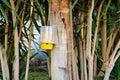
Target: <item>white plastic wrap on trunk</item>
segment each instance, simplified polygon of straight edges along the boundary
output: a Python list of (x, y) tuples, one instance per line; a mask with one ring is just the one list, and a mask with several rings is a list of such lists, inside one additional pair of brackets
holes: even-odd
[(55, 35), (55, 28), (51, 26), (43, 26), (41, 27), (40, 36), (40, 42), (43, 43), (51, 43), (55, 44), (55, 37), (54, 39)]

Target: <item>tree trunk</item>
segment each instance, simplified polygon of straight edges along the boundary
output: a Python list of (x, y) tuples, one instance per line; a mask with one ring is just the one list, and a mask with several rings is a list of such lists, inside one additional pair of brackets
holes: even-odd
[[(102, 51), (103, 61), (102, 70), (105, 70), (106, 61), (108, 60), (108, 57), (106, 53), (106, 44), (107, 46), (106, 39), (107, 41), (106, 34), (106, 29), (107, 25), (106, 20), (107, 22), (106, 18), (106, 14), (105, 13), (103, 20), (103, 25), (101, 33), (102, 41)], [(102, 75), (101, 73), (100, 75)]]
[(84, 61), (84, 57), (83, 48), (82, 42), (81, 40), (79, 44), (80, 46), (80, 67), (81, 71), (80, 74), (81, 80), (84, 80), (84, 63), (85, 65)]
[(49, 55), (51, 55), (49, 51), (47, 55), (46, 54), (47, 60), (48, 71), (49, 77), (51, 77), (51, 56)]
[(73, 55), (72, 53), (72, 64), (73, 76), (73, 80), (81, 80), (79, 78), (78, 69), (77, 62), (78, 64), (77, 58), (78, 54), (76, 49), (76, 53), (75, 51)]
[(114, 66), (114, 62), (113, 64), (108, 64), (105, 69), (105, 75), (104, 80), (109, 80), (110, 74), (110, 73), (112, 70)]
[(92, 54), (91, 50), (91, 46), (92, 40), (91, 42), (92, 28), (92, 15), (94, 7), (94, 0), (91, 1), (91, 6), (90, 4), (88, 11), (88, 15), (87, 28), (87, 36), (86, 40), (87, 38), (86, 47), (86, 52), (88, 63), (88, 73), (89, 71), (88, 76), (89, 80), (93, 80), (93, 64), (94, 54)]
[[(109, 53), (106, 52), (107, 48), (107, 11), (111, 3), (111, 0), (109, 0), (106, 6), (105, 7), (103, 15), (103, 26), (101, 31), (102, 43), (102, 52), (103, 62), (101, 70), (103, 70), (104, 72), (105, 68), (105, 67), (109, 58)], [(99, 75), (102, 76), (102, 72), (99, 72)]]
[(5, 78), (7, 78), (5, 70), (5, 68), (3, 56), (4, 52), (3, 54), (2, 46), (0, 44), (0, 58), (2, 71), (3, 80), (8, 80)]
[(50, 25), (56, 28), (56, 33), (57, 31), (55, 38), (56, 36), (56, 41), (54, 49), (51, 52), (51, 76), (52, 80), (72, 80), (72, 74), (71, 70), (72, 60), (71, 62), (72, 57), (71, 57), (73, 50), (72, 44), (73, 46), (72, 39), (73, 39), (71, 35), (72, 33), (70, 22), (70, 15), (68, 15), (69, 7), (69, 1), (67, 0), (51, 0), (49, 4), (49, 10), (50, 14), (49, 15), (50, 21)]
[(85, 46), (85, 43), (83, 43), (83, 54), (84, 58), (83, 56), (84, 69), (84, 80), (88, 80), (87, 67), (87, 61), (86, 63), (87, 59)]
[[(6, 80), (9, 80), (10, 79), (9, 72), (8, 64), (7, 59), (7, 54), (8, 42), (8, 34), (5, 34), (5, 38), (4, 36), (5, 42), (4, 44), (5, 48), (5, 53), (2, 55), (4, 55), (3, 59), (4, 58), (5, 72), (6, 76)], [(8, 19), (6, 19), (5, 32), (6, 33), (8, 33), (8, 25), (9, 27)], [(6, 12), (8, 16), (8, 9), (5, 10)]]
[[(107, 63), (105, 67), (105, 75), (104, 80), (109, 80), (110, 74), (113, 68), (115, 63), (119, 57), (120, 55), (120, 51), (117, 50), (120, 48), (120, 38), (115, 48), (110, 57), (110, 58)], [(118, 51), (118, 52), (117, 53), (117, 51)]]
[(15, 58), (13, 64), (13, 80), (19, 80), (19, 43), (18, 30), (16, 26), (16, 19), (15, 10), (14, 1), (12, 0), (10, 0), (10, 3), (12, 7), (12, 13), (13, 25), (14, 29), (15, 27), (14, 34), (14, 54)]
[(33, 30), (32, 25), (33, 27), (32, 23), (32, 19), (33, 7), (33, 1), (31, 1), (30, 14), (30, 27), (29, 38), (28, 47), (27, 60), (26, 67), (25, 76), (25, 80), (28, 80), (29, 67), (30, 60), (31, 48), (32, 35), (32, 31), (33, 33), (32, 28)]

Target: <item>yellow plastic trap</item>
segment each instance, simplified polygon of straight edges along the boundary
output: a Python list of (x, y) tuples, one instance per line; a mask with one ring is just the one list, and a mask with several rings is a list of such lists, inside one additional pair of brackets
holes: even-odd
[(42, 43), (40, 46), (41, 49), (48, 50), (52, 50), (54, 45), (50, 43)]
[(42, 25), (41, 29), (40, 33), (41, 31), (40, 36), (40, 48), (46, 50), (52, 50), (55, 44), (55, 29), (51, 26), (43, 26)]

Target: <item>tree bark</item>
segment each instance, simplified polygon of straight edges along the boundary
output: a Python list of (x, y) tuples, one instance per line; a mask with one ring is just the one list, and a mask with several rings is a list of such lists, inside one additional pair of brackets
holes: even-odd
[(5, 68), (3, 56), (4, 53), (3, 52), (2, 46), (0, 44), (0, 58), (2, 71), (3, 80), (8, 80), (5, 78), (7, 78), (5, 70)]
[(33, 1), (31, 1), (30, 14), (30, 27), (29, 38), (28, 47), (27, 60), (26, 67), (25, 76), (25, 80), (28, 80), (29, 67), (30, 60), (31, 48), (32, 35), (32, 31), (33, 33), (32, 28), (33, 30), (32, 25), (32, 19), (33, 7)]
[[(8, 19), (6, 19), (5, 32), (6, 33), (4, 38), (5, 40), (5, 44), (4, 42), (5, 48), (5, 53), (2, 55), (4, 55), (3, 59), (4, 58), (5, 72), (6, 76), (6, 80), (9, 80), (10, 79), (9, 72), (8, 64), (7, 59), (7, 54), (8, 42), (8, 25), (9, 27)], [(8, 9), (5, 10), (7, 14), (8, 16)]]
[[(113, 68), (115, 63), (119, 57), (120, 55), (120, 51), (117, 50), (120, 48), (120, 38), (113, 52), (112, 51), (112, 56), (111, 54), (110, 58), (107, 63), (105, 67), (105, 75), (104, 80), (109, 80), (109, 77), (111, 72)], [(118, 51), (118, 52), (117, 53), (117, 51)]]
[[(107, 17), (106, 12), (103, 17), (104, 17), (103, 20), (103, 26), (101, 31), (102, 43), (102, 51), (103, 61), (102, 70), (105, 70), (105, 66), (108, 59), (109, 58), (107, 54), (106, 55), (106, 50), (107, 42), (106, 44), (107, 37), (106, 36), (106, 32), (107, 22), (106, 24), (107, 19), (106, 21), (107, 18), (106, 15)], [(100, 75), (102, 75), (101, 73)]]
[(54, 49), (51, 52), (51, 76), (52, 80), (72, 80), (72, 74), (71, 70), (72, 64), (72, 57), (71, 57), (73, 50), (72, 44), (73, 46), (72, 39), (73, 39), (72, 36), (72, 32), (70, 22), (70, 15), (68, 15), (69, 7), (69, 1), (67, 0), (51, 0), (49, 4), (49, 11), (50, 25), (56, 28), (56, 33), (57, 31), (55, 38), (56, 36), (56, 41)]
[(72, 64), (73, 76), (73, 80), (79, 80), (79, 75), (78, 77), (79, 73), (78, 75), (78, 69), (77, 62), (78, 64), (77, 58), (78, 54), (77, 56), (77, 50), (76, 53), (75, 51), (73, 55), (72, 53)]
[(87, 67), (87, 60), (86, 49), (85, 50), (86, 46), (85, 48), (85, 43), (83, 43), (83, 59), (84, 63), (83, 61), (84, 65), (84, 80), (88, 80)]
[[(105, 8), (103, 14), (103, 26), (101, 31), (102, 43), (102, 52), (103, 62), (101, 70), (103, 70), (104, 72), (105, 68), (105, 67), (109, 58), (109, 53), (106, 53), (107, 47), (107, 30), (106, 32), (107, 28), (107, 11), (110, 5), (111, 1), (112, 0), (109, 0), (106, 7)], [(102, 76), (102, 72), (101, 72), (98, 74)]]
[(20, 22), (20, 26), (19, 29), (20, 27), (19, 32), (19, 40), (20, 40), (22, 32), (22, 28), (24, 23), (24, 18), (26, 5), (26, 0), (24, 0), (23, 12), (22, 13)]
[(89, 5), (88, 13), (87, 26), (87, 36), (86, 40), (87, 38), (86, 47), (86, 52), (88, 63), (88, 73), (89, 71), (88, 76), (89, 80), (93, 80), (93, 62), (94, 56), (91, 51), (91, 46), (92, 40), (91, 42), (92, 28), (92, 15), (94, 7), (94, 0), (92, 0), (91, 3), (90, 7)]
[(14, 1), (12, 0), (10, 0), (10, 3), (12, 7), (12, 13), (13, 25), (14, 29), (15, 27), (14, 34), (14, 54), (15, 58), (13, 64), (13, 80), (19, 80), (19, 43), (18, 30), (15, 24), (16, 24), (16, 20), (15, 9)]

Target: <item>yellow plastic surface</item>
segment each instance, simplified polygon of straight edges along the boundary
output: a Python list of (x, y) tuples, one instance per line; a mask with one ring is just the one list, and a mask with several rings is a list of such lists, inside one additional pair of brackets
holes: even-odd
[(40, 45), (41, 49), (48, 50), (52, 50), (53, 48), (53, 44), (49, 43), (43, 43)]

